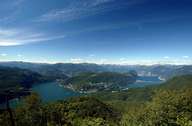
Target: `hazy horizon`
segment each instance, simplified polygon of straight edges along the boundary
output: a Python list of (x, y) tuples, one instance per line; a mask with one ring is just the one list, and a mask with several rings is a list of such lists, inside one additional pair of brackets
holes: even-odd
[(81, 64), (89, 64), (104, 65), (115, 65), (119, 66), (117, 65), (122, 66), (162, 66), (160, 65), (165, 66), (167, 65), (170, 66), (168, 65), (173, 66), (191, 66), (192, 64), (176, 64), (166, 63), (162, 63), (146, 64), (138, 64), (140, 63), (136, 64), (127, 64), (129, 63), (120, 64), (106, 63), (102, 63), (86, 62), (77, 62), (79, 63), (71, 62), (43, 62), (39, 61), (35, 62), (29, 61), (0, 61), (0, 63), (24, 63), (39, 64), (48, 64), (52, 65), (57, 64), (78, 64), (76, 65)]

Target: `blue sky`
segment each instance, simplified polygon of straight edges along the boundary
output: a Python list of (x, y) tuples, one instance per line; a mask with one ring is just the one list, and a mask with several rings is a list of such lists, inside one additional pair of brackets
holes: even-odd
[(116, 64), (144, 64), (148, 65), (153, 64), (192, 64), (192, 22), (192, 0), (0, 0), (0, 61), (16, 61), (39, 62), (46, 62), (50, 63), (63, 62), (82, 63), (80, 62)]

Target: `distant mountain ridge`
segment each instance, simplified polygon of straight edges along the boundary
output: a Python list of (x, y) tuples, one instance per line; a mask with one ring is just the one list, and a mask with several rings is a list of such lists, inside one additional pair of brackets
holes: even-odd
[(157, 76), (162, 78), (166, 80), (175, 76), (181, 75), (192, 74), (192, 65), (154, 65), (150, 66), (138, 65), (112, 65), (108, 64), (104, 65), (95, 64), (83, 63), (78, 64), (68, 63), (47, 64), (43, 63), (37, 63), (19, 62), (0, 62), (0, 66), (15, 67), (26, 69), (36, 72), (42, 75), (51, 77), (57, 79), (64, 79), (68, 77), (75, 76), (81, 73), (86, 72), (114, 72), (125, 73), (131, 71), (129, 70), (133, 70), (135, 71), (141, 76)]
[(49, 75), (53, 76), (55, 74), (65, 75), (69, 76), (73, 76), (83, 72), (99, 72), (106, 71), (106, 70), (103, 66), (95, 64), (91, 64), (85, 63), (79, 64), (65, 63), (49, 64), (41, 63), (37, 63), (19, 62), (0, 62), (0, 66), (15, 67), (21, 68), (24, 69), (29, 69), (29, 70), (37, 72), (43, 75)]

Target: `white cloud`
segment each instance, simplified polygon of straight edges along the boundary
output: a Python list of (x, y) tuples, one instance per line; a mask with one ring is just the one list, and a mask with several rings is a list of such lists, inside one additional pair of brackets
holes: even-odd
[(103, 58), (101, 59), (96, 63), (101, 64), (107, 64), (108, 62), (108, 60)]
[[(72, 58), (66, 61), (60, 60), (62, 61), (57, 61), (50, 58), (49, 59), (43, 58), (32, 59), (28, 59), (21, 57), (23, 62), (24, 61), (27, 62), (44, 63), (52, 63), (50, 64), (59, 63), (89, 63), (104, 64), (108, 64), (125, 65), (158, 65), (156, 64), (165, 65), (192, 65), (192, 60), (188, 59), (188, 60), (180, 58), (176, 59), (165, 60), (159, 59), (160, 60), (148, 59), (127, 59), (122, 61), (118, 60), (112, 60), (104, 58), (97, 59), (91, 60), (86, 60), (86, 58)], [(0, 61), (12, 61), (12, 60), (6, 57), (6, 59), (0, 58)], [(21, 60), (21, 59), (17, 59), (14, 61), (21, 61)], [(1, 53), (0, 55), (1, 57)]]
[(5, 40), (0, 40), (0, 46), (11, 46), (20, 45), (20, 43), (19, 43), (15, 41), (16, 42), (12, 42)]
[(129, 65), (154, 65), (159, 64), (163, 65), (167, 64), (178, 65), (188, 65), (192, 64), (192, 60), (188, 59), (189, 60), (178, 58), (171, 58), (167, 56), (165, 56), (164, 59), (153, 59), (149, 58), (143, 59), (132, 59), (120, 58), (119, 61), (113, 61), (114, 64)]
[(11, 36), (16, 34), (16, 31), (14, 30), (6, 30), (0, 29), (0, 34), (1, 38), (3, 36)]
[(167, 56), (162, 57), (165, 59), (169, 59), (171, 57)]
[(21, 54), (17, 54), (17, 57), (21, 57), (20, 58), (24, 56)]
[(108, 11), (110, 11), (116, 9), (128, 7), (133, 5), (143, 3), (144, 0), (132, 0), (121, 2), (118, 4), (112, 2), (116, 1), (118, 0), (82, 0), (76, 1), (70, 0), (72, 1), (70, 5), (66, 7), (61, 9), (55, 9), (48, 12), (42, 15), (36, 19), (34, 20), (39, 22), (46, 21), (70, 21), (86, 17), (93, 15), (94, 15)]
[(125, 61), (127, 59), (125, 58), (120, 58), (120, 61)]
[(188, 59), (190, 57), (188, 56), (183, 56), (183, 58)]
[(43, 33), (37, 33), (29, 31), (22, 31), (14, 29), (12, 30), (13, 29), (8, 30), (0, 29), (0, 46), (13, 46), (26, 44), (30, 43), (46, 41), (58, 39), (66, 37), (63, 35), (57, 35), (53, 36), (47, 35)]
[(3, 56), (4, 57), (8, 55), (8, 54), (5, 53), (1, 53), (0, 56)]
[(115, 1), (116, 0), (92, 0), (92, 5), (95, 6), (99, 5), (104, 4)]
[(53, 40), (57, 39), (64, 38), (64, 36), (55, 36), (51, 37), (41, 37), (37, 38), (25, 39), (16, 39), (18, 38), (12, 39), (8, 39), (6, 40), (0, 39), (0, 46), (11, 46), (22, 45), (30, 43), (40, 42), (45, 41)]
[(84, 60), (80, 58), (72, 58), (69, 60), (73, 63), (82, 63)]
[(74, 63), (93, 63), (100, 64), (104, 64), (113, 63), (108, 60), (103, 58), (99, 59), (94, 59), (92, 60), (84, 58), (71, 58), (69, 61), (69, 62)]

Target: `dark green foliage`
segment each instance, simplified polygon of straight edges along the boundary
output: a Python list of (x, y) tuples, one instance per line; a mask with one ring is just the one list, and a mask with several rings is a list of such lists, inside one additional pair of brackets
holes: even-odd
[[(192, 126), (192, 75), (183, 75), (185, 76), (175, 77), (169, 80), (165, 83), (160, 86), (132, 89), (125, 91), (116, 91), (118, 92), (105, 91), (93, 94), (89, 97), (79, 97), (70, 99), (66, 101), (59, 101), (54, 103), (46, 104), (42, 104), (37, 94), (33, 94), (25, 99), (24, 105), (14, 110), (14, 114), (15, 120), (18, 126), (119, 126), (185, 126)], [(84, 80), (88, 80), (96, 83), (97, 82), (104, 81), (110, 82), (111, 80), (107, 78), (113, 76), (113, 75), (118, 76), (117, 74), (106, 73), (104, 74), (98, 75), (94, 73), (84, 73), (74, 80), (70, 80), (78, 83), (83, 82), (82, 78), (87, 78)], [(0, 126), (10, 126), (9, 116), (7, 112), (0, 112)]]
[(37, 69), (32, 69), (32, 71), (34, 71), (38, 73), (47, 78), (50, 78), (48, 79), (55, 81), (53, 80), (60, 79), (64, 80), (68, 79), (68, 77), (62, 70), (54, 68), (49, 65), (48, 66), (44, 65), (46, 66), (42, 66)]
[(117, 108), (117, 109), (123, 113), (123, 117), (121, 123), (121, 125), (126, 126), (139, 126), (137, 125), (146, 126), (192, 126), (192, 86), (191, 88), (192, 82), (192, 75), (183, 75), (185, 76), (175, 77), (173, 78), (168, 81), (160, 86), (154, 87), (141, 88), (135, 89), (131, 89), (127, 91), (119, 92), (102, 92), (94, 94), (93, 95), (93, 96), (98, 98), (102, 100), (102, 101), (106, 101)]
[[(121, 119), (121, 113), (119, 112), (109, 105), (102, 102), (94, 98), (90, 97), (83, 97), (75, 98), (65, 101), (59, 101), (55, 103), (46, 104), (46, 105), (41, 104), (41, 102), (38, 96), (38, 95), (34, 94), (34, 93), (30, 96), (28, 96), (22, 106), (16, 109), (15, 109), (14, 113), (15, 121), (18, 126), (72, 126), (83, 126), (86, 124), (91, 124), (91, 126), (97, 126), (118, 125)], [(0, 114), (0, 125), (3, 126), (10, 126), (10, 122), (9, 118), (8, 113), (4, 112)]]
[[(109, 105), (105, 104), (102, 102), (92, 97), (82, 97), (78, 98), (74, 98), (70, 100), (67, 101), (67, 105), (69, 110), (71, 110), (76, 113), (78, 117), (84, 118), (88, 117), (101, 118), (108, 121), (113, 121), (115, 122), (120, 121), (121, 117), (121, 115), (120, 113), (116, 111)], [(65, 105), (65, 102), (64, 103)]]
[(162, 88), (167, 89), (175, 89), (188, 88), (192, 88), (192, 75), (182, 75), (184, 76), (180, 76), (174, 77), (163, 84), (159, 86)]
[(52, 79), (43, 76), (35, 72), (30, 71), (25, 69), (14, 68), (4, 67), (0, 67), (0, 102), (4, 102), (7, 96), (6, 95), (8, 91), (11, 92), (13, 93), (11, 94), (16, 94), (13, 92), (19, 92), (15, 95), (9, 96), (9, 100), (10, 99), (24, 95), (26, 95), (26, 93), (20, 93), (19, 90), (28, 90), (33, 84), (38, 83), (46, 82), (51, 80)]
[(154, 90), (153, 92), (152, 88), (138, 88), (136, 89), (130, 89), (126, 91), (110, 92), (100, 92), (93, 94), (90, 95), (94, 95), (92, 96), (96, 97), (104, 101), (111, 101), (115, 100), (114, 101), (118, 100), (125, 101), (133, 102), (137, 101), (144, 102), (150, 100), (153, 94), (154, 94)]
[(136, 111), (139, 113), (135, 119), (135, 124), (139, 125), (140, 124), (150, 126), (184, 126), (183, 122), (181, 121), (185, 121), (186, 125), (187, 126), (191, 126), (192, 124), (192, 89), (187, 89), (178, 91), (164, 90), (159, 90), (153, 98), (153, 100), (145, 105), (147, 106), (142, 109), (144, 110)]
[(16, 68), (0, 67), (0, 88), (1, 90), (9, 88), (13, 88), (19, 86), (28, 88), (31, 87), (32, 84), (42, 82), (46, 80), (48, 78), (45, 78), (39, 74), (34, 72), (32, 72), (28, 70)]
[[(104, 89), (105, 86), (106, 87), (118, 87), (116, 88), (123, 86), (128, 85), (126, 84), (131, 84), (135, 82), (137, 77), (137, 74), (132, 72), (130, 73), (123, 73), (125, 74), (120, 73), (108, 72), (96, 73), (92, 73), (88, 72), (90, 73), (82, 73), (76, 76), (72, 77), (65, 81), (64, 85), (68, 85), (70, 84), (77, 90), (84, 89), (82, 90), (97, 89)], [(102, 86), (103, 88), (101, 88)]]
[(160, 85), (156, 86), (150, 86), (143, 88), (134, 88), (124, 91), (113, 92), (109, 91), (99, 92), (92, 94), (90, 94), (104, 101), (108, 101), (119, 100), (123, 101), (136, 102), (140, 101), (144, 102), (146, 101), (150, 101), (155, 92), (160, 89), (165, 90), (169, 89), (172, 90), (179, 90), (187, 88), (192, 88), (192, 75), (185, 75), (181, 76), (175, 77)]

